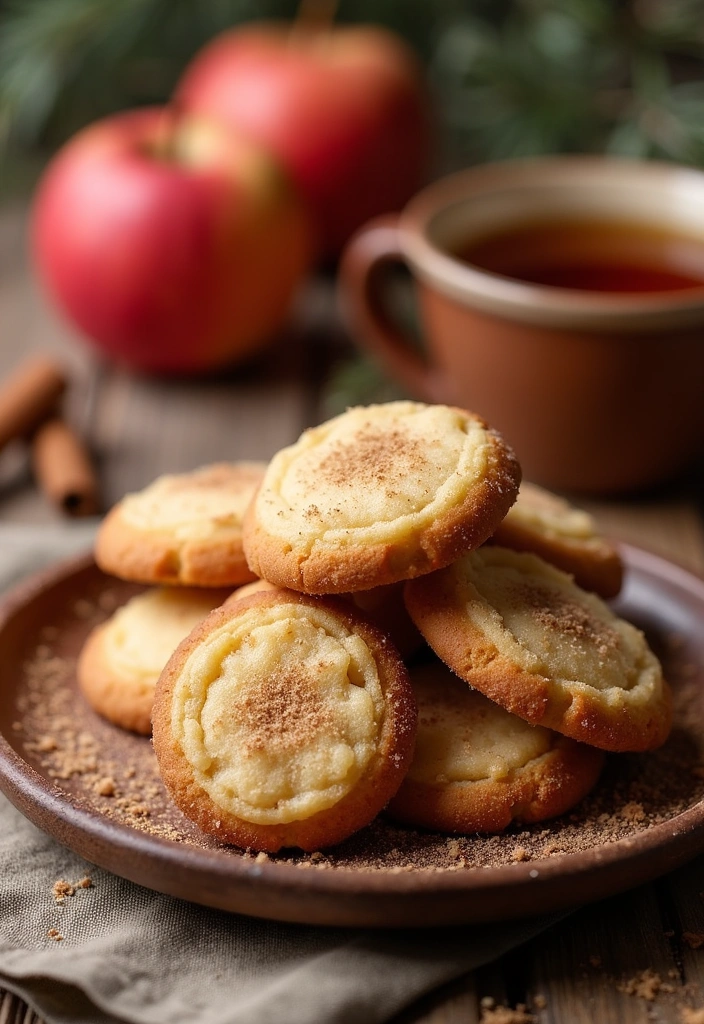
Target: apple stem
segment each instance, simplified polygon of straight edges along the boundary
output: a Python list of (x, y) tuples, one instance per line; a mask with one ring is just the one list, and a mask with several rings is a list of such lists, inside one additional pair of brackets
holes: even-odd
[(338, 5), (338, 0), (300, 0), (290, 35), (290, 40), (295, 43), (296, 37), (329, 34), (336, 16)]

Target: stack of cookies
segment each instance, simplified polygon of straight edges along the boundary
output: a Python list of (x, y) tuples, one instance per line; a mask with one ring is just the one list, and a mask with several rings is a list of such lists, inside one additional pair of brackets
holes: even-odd
[[(520, 483), (520, 468), (509, 446), (477, 416), (455, 408), (399, 402), (354, 409), (303, 434), (297, 443), (274, 456), (244, 517), (242, 544), (249, 572), (259, 580), (237, 590), (182, 640), (158, 679), (153, 711), (154, 743), (162, 777), (175, 802), (203, 831), (234, 844), (271, 852), (289, 846), (312, 850), (338, 843), (383, 811), (405, 824), (449, 832), (500, 831), (513, 821), (533, 822), (567, 811), (595, 785), (607, 751), (648, 750), (664, 742), (670, 727), (670, 695), (659, 665), (639, 630), (615, 616), (601, 598), (614, 596), (621, 584), (622, 566), (616, 550), (598, 536), (589, 517), (552, 495)], [(125, 518), (124, 504), (109, 516), (97, 545), (101, 565), (124, 576), (124, 565), (137, 566), (135, 518), (152, 524), (151, 533), (173, 533), (156, 497), (141, 516), (131, 515), (129, 533), (107, 544)], [(170, 546), (160, 565), (194, 565)], [(120, 550), (120, 568), (104, 552)]]
[(264, 473), (264, 463), (220, 463), (190, 473), (161, 477), (140, 493), (127, 495), (107, 516), (97, 537), (96, 560), (104, 571), (126, 580), (153, 585), (120, 608), (110, 619), (93, 630), (82, 650), (77, 669), (78, 681), (84, 695), (95, 710), (116, 725), (148, 736), (151, 732), (151, 717), (156, 681), (176, 646), (211, 610), (220, 605), (235, 587), (254, 578), (247, 566), (242, 547), (242, 525), (244, 513)]

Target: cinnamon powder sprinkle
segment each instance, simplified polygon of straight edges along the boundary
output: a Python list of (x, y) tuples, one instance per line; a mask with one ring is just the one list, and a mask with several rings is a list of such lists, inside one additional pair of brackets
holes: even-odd
[(597, 643), (599, 653), (603, 657), (618, 647), (619, 639), (617, 632), (607, 623), (598, 619), (588, 610), (565, 594), (557, 591), (551, 587), (542, 585), (537, 582), (521, 582), (514, 587), (514, 599), (520, 606), (530, 608), (536, 620), (549, 631), (558, 633), (576, 640), (584, 640)]
[(355, 486), (374, 483), (392, 488), (400, 485), (412, 466), (414, 474), (421, 475), (423, 466), (429, 462), (420, 443), (398, 429), (384, 430), (368, 425), (356, 433), (351, 442), (338, 441), (320, 461), (317, 467), (317, 472), (321, 480), (334, 486)]
[(334, 722), (330, 710), (321, 700), (311, 679), (299, 667), (298, 671), (283, 669), (275, 676), (265, 678), (250, 686), (245, 696), (232, 704), (229, 712), (236, 723), (246, 732), (247, 738), (244, 755), (254, 751), (293, 746), (298, 748), (315, 737), (321, 727), (325, 726), (329, 731), (334, 731)]
[(47, 932), (47, 936), (57, 942), (63, 941), (64, 937), (57, 929), (52, 927)]

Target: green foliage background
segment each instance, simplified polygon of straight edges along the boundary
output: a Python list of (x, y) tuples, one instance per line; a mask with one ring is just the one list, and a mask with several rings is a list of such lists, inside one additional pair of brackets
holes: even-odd
[[(375, 21), (396, 29), (409, 40), (426, 63), (438, 110), (441, 169), (487, 159), (555, 151), (602, 151), (704, 164), (704, 0), (341, 0), (336, 17), (339, 22)], [(86, 122), (120, 108), (166, 100), (184, 65), (204, 42), (225, 28), (253, 18), (294, 17), (299, 0), (0, 0), (0, 140), (6, 168), (38, 161)]]

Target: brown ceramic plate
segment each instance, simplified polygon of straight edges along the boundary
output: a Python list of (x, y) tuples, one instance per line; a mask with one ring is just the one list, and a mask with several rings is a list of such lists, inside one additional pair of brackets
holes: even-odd
[(612, 756), (597, 789), (573, 813), (547, 823), (493, 837), (451, 837), (402, 829), (380, 819), (341, 846), (319, 854), (265, 857), (226, 847), (204, 836), (173, 807), (161, 786), (149, 740), (126, 733), (101, 720), (87, 707), (75, 686), (75, 657), (89, 629), (141, 587), (106, 578), (86, 556), (29, 579), (0, 605), (0, 788), (30, 820), (88, 860), (144, 886), (213, 907), (268, 918), (306, 923), (376, 926), (436, 926), (505, 919), (555, 910), (607, 896), (665, 873), (704, 850), (704, 583), (681, 569), (638, 549), (624, 548), (628, 579), (617, 610), (646, 630), (663, 663), (676, 695), (676, 725), (668, 745), (653, 754)]

